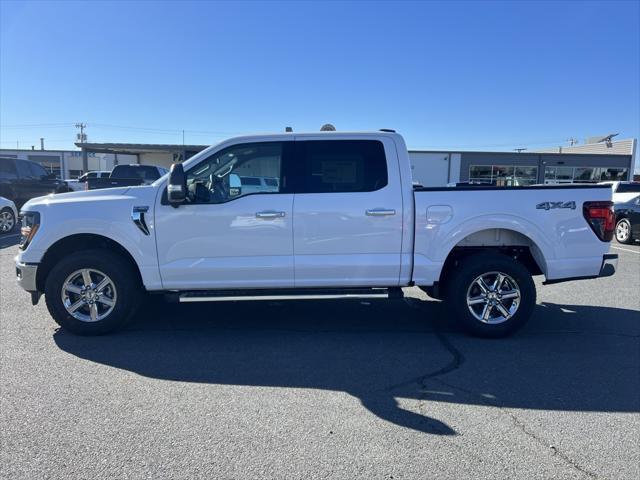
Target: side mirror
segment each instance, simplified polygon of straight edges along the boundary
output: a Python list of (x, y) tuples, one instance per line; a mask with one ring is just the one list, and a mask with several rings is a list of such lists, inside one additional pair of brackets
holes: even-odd
[(167, 191), (167, 196), (168, 202), (174, 206), (176, 206), (184, 202), (187, 193), (186, 178), (182, 163), (176, 163), (171, 166)]

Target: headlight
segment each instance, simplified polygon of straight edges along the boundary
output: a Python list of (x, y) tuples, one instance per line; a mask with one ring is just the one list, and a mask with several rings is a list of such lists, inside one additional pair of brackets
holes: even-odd
[(36, 233), (39, 227), (40, 223), (40, 213), (28, 211), (23, 213), (22, 218), (21, 236), (20, 241), (19, 248), (22, 250), (26, 249), (29, 244)]

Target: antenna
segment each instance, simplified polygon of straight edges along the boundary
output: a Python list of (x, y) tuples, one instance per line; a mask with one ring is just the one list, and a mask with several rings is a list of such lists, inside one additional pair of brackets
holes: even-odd
[(76, 123), (74, 127), (80, 129), (80, 133), (76, 134), (76, 138), (79, 143), (86, 143), (87, 139), (87, 135), (84, 132), (85, 127), (86, 129), (86, 124), (82, 123)]
[(613, 133), (608, 135), (602, 139), (598, 143), (604, 142), (608, 148), (611, 148), (612, 146), (612, 139), (616, 136), (620, 134), (618, 133)]
[(587, 143), (591, 144), (596, 143), (605, 143), (608, 148), (612, 148), (612, 139), (618, 135), (620, 135), (617, 133), (613, 133), (603, 136), (589, 137), (586, 142)]

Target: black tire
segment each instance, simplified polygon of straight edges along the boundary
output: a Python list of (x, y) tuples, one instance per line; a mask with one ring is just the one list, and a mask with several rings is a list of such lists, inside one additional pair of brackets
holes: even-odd
[(7, 220), (11, 221), (11, 227), (4, 231), (5, 225), (6, 225), (4, 221), (0, 224), (0, 234), (8, 234), (12, 232), (16, 227), (17, 219), (12, 209), (7, 207), (0, 210), (0, 215), (7, 216)]
[[(143, 290), (138, 279), (137, 273), (128, 261), (121, 256), (110, 251), (102, 249), (80, 251), (60, 260), (51, 270), (47, 277), (45, 285), (45, 298), (48, 309), (55, 321), (64, 329), (79, 335), (99, 335), (111, 332), (121, 327), (129, 320), (143, 296)], [(104, 309), (105, 318), (95, 321), (84, 321), (74, 317), (65, 307), (62, 296), (62, 288), (69, 276), (81, 269), (89, 269), (100, 272), (109, 277), (115, 291), (115, 304), (110, 312), (105, 311), (110, 307), (100, 304), (99, 307)], [(89, 305), (83, 305), (79, 310), (80, 314), (90, 315)], [(73, 296), (73, 301), (77, 300), (80, 296)]]
[[(454, 312), (459, 323), (464, 330), (471, 335), (488, 338), (504, 337), (513, 333), (524, 325), (530, 317), (536, 304), (536, 288), (530, 273), (523, 264), (506, 255), (491, 253), (483, 253), (463, 258), (448, 280), (445, 300)], [(475, 310), (479, 314), (485, 312), (483, 303), (473, 306), (467, 306), (467, 293), (473, 298), (478, 298), (484, 294), (480, 291), (480, 286), (474, 281), (483, 274), (489, 279), (497, 277), (496, 272), (506, 274), (507, 278), (504, 282), (507, 287), (514, 287), (509, 283), (514, 281), (519, 292), (518, 304), (514, 305), (517, 299), (504, 299), (500, 298), (493, 300), (508, 310), (513, 307), (510, 318), (505, 319), (496, 306), (488, 305), (489, 313), (495, 315), (495, 320), (490, 318), (489, 322), (495, 321), (500, 323), (488, 323), (475, 317), (471, 310)], [(492, 292), (503, 294), (508, 290), (504, 289), (499, 292)], [(517, 288), (508, 288), (512, 293)]]
[[(632, 235), (631, 224), (628, 219), (624, 218), (618, 221), (616, 225), (615, 233), (616, 239), (619, 243), (624, 244), (628, 244), (632, 243), (633, 239)], [(625, 237), (624, 232), (627, 232)]]

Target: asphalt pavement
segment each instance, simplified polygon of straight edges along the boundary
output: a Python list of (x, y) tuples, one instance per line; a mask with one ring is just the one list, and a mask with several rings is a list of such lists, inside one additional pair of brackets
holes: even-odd
[(508, 339), (486, 340), (466, 337), (455, 327), (444, 304), (429, 300), (417, 289), (407, 289), (403, 300), (251, 302), (173, 305), (158, 301), (146, 304), (125, 332), (86, 339), (58, 330), (42, 302), (33, 308), (28, 295), (15, 285), (12, 258), (17, 252), (16, 237), (1, 237), (0, 248), (0, 477), (8, 479), (35, 478), (250, 478), (299, 479), (576, 478), (640, 478), (640, 246), (612, 245), (612, 252), (620, 255), (619, 269), (615, 277), (539, 287), (536, 311), (526, 328)]

